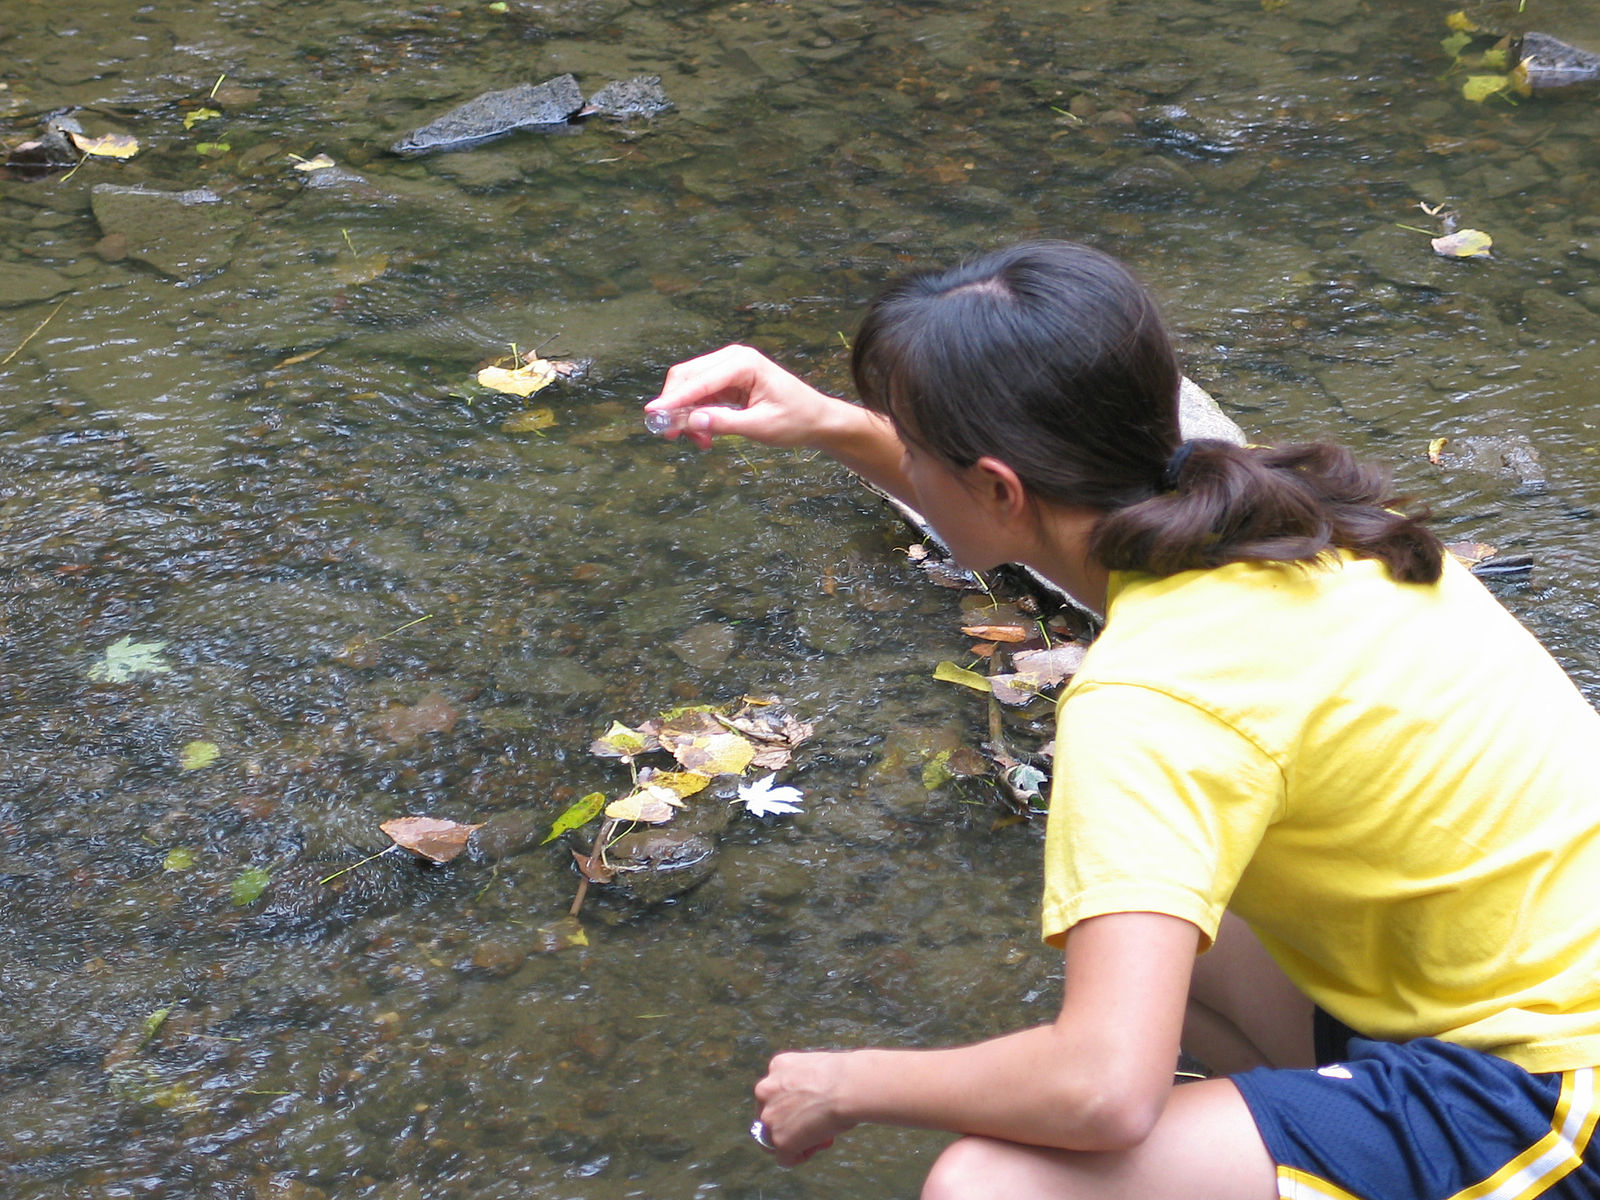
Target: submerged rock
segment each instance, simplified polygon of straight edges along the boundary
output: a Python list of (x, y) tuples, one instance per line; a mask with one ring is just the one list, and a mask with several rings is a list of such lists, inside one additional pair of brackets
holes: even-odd
[(671, 110), (675, 107), (663, 90), (661, 76), (653, 75), (608, 83), (591, 96), (579, 115), (599, 115), (612, 120), (623, 120), (654, 117)]
[(402, 137), (391, 146), (394, 153), (409, 157), (470, 148), (519, 130), (553, 131), (567, 127), (570, 119), (584, 106), (583, 96), (574, 77), (568, 73), (537, 85), (526, 84), (503, 90), (485, 93)]
[(234, 245), (248, 219), (247, 214), (223, 202), (219, 195), (205, 188), (177, 192), (99, 183), (91, 191), (91, 208), (104, 236), (124, 235), (126, 256), (145, 263), (165, 275), (180, 279), (221, 269), (231, 261)]

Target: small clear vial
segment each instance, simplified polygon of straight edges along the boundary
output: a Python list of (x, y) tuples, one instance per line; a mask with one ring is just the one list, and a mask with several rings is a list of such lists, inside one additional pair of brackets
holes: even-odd
[(681, 430), (687, 427), (689, 415), (693, 410), (691, 407), (671, 410), (646, 412), (644, 420), (648, 433), (659, 436), (675, 430)]

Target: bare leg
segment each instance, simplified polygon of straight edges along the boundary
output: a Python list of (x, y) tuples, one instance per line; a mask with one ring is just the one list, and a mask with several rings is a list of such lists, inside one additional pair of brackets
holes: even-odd
[(921, 1200), (1276, 1200), (1276, 1170), (1238, 1089), (1225, 1079), (1175, 1087), (1164, 1113), (1148, 1139), (1130, 1150), (1112, 1153), (1083, 1153), (1026, 1146), (988, 1138), (968, 1137), (955, 1142), (939, 1157), (924, 1186)]
[(1311, 1001), (1290, 982), (1244, 922), (1230, 913), (1224, 915), (1213, 949), (1196, 958), (1183, 1034), (1183, 1048), (1216, 1072), (1228, 1075), (1259, 1066), (1306, 1067), (1314, 1065)]

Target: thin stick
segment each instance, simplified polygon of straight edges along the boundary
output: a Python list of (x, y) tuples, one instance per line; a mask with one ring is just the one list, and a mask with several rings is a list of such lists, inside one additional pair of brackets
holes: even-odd
[[(569, 910), (569, 914), (574, 918), (578, 917), (586, 896), (590, 881), (587, 875), (580, 868), (580, 883), (574, 901)], [(616, 823), (609, 819), (601, 824), (589, 856), (591, 864), (602, 853), (602, 844)]]
[(4, 366), (10, 363), (23, 348), (47, 325), (66, 303), (65, 298), (32, 330), (4, 360), (0, 360), (0, 366)]
[(385, 849), (318, 880), (318, 885), (324, 885), (344, 874), (364, 864), (400, 848), (399, 843), (394, 843)]

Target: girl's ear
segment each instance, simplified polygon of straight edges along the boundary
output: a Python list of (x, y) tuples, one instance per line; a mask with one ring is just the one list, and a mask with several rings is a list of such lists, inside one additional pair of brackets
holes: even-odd
[(991, 456), (983, 456), (971, 468), (971, 478), (978, 491), (979, 498), (989, 506), (994, 517), (1009, 521), (1025, 516), (1031, 511), (1027, 491), (1014, 469), (1002, 460)]

